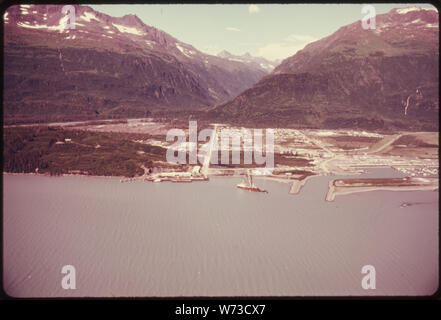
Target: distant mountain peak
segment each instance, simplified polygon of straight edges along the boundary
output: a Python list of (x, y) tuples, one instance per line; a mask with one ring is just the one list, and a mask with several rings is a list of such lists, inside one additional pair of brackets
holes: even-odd
[[(95, 109), (103, 116), (144, 116), (148, 110), (159, 108), (198, 108), (224, 102), (251, 86), (268, 73), (264, 68), (246, 62), (213, 56), (204, 53), (161, 30), (143, 23), (137, 15), (131, 14), (120, 17), (114, 17), (82, 5), (74, 5), (76, 18), (74, 27), (65, 25), (66, 15), (62, 11), (63, 5), (12, 5), (4, 13), (4, 72), (10, 86), (4, 90), (4, 104), (9, 116), (19, 114), (23, 117), (53, 117), (96, 117)], [(39, 74), (34, 78), (29, 75), (37, 70)], [(21, 94), (16, 93), (19, 86)], [(23, 78), (32, 80), (23, 82)], [(70, 84), (64, 87), (63, 82)]]
[(257, 57), (253, 56), (248, 52), (247, 52), (242, 55), (234, 55), (229, 52), (225, 50), (223, 50), (217, 54), (217, 56), (232, 61), (242, 62), (247, 64), (252, 65), (258, 68), (265, 70), (267, 73), (272, 71), (278, 64), (278, 62), (274, 61), (270, 61), (262, 57)]
[(124, 15), (121, 19), (122, 22), (131, 26), (143, 26), (144, 24), (142, 20), (135, 14), (126, 14), (128, 15)]
[[(372, 130), (417, 130), (436, 131), (440, 129), (437, 121), (439, 114), (439, 20), (437, 10), (414, 7), (392, 9), (386, 14), (376, 15), (376, 28), (364, 30), (360, 20), (340, 28), (329, 36), (310, 43), (294, 55), (287, 58), (269, 75), (231, 101), (216, 108), (213, 113), (220, 122), (234, 114), (236, 121), (246, 125), (287, 126), (315, 128), (360, 128)], [(425, 94), (416, 96), (415, 91)]]
[(216, 55), (223, 58), (227, 58), (232, 56), (233, 55), (229, 52), (225, 50), (223, 50)]

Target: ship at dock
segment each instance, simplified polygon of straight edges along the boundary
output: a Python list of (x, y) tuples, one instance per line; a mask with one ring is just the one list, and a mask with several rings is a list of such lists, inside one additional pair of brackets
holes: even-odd
[(237, 188), (238, 188), (249, 191), (256, 192), (263, 192), (268, 193), (268, 191), (261, 189), (256, 186), (255, 185), (253, 181), (253, 177), (251, 173), (248, 170), (242, 182), (238, 184), (237, 183)]

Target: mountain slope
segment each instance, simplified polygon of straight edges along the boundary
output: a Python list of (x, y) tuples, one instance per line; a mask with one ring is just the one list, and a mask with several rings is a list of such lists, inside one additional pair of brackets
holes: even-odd
[(160, 30), (146, 25), (135, 15), (114, 18), (85, 6), (75, 6), (75, 29), (63, 29), (63, 23), (67, 21), (60, 5), (16, 5), (8, 8), (4, 16), (4, 118), (9, 119), (66, 119), (102, 117), (143, 116), (158, 108), (182, 109), (209, 106), (227, 101), (255, 83), (267, 73), (264, 69), (239, 62), (205, 54)]
[(403, 9), (395, 9), (386, 14), (376, 16), (376, 30), (363, 30), (360, 21), (341, 28), (332, 35), (310, 44), (293, 56), (286, 59), (269, 75), (231, 101), (210, 111), (209, 116), (224, 119), (232, 118), (239, 122), (255, 125), (290, 126), (299, 127), (384, 129), (437, 130), (439, 107), (438, 93), (439, 77), (439, 20), (437, 11), (411, 7)]

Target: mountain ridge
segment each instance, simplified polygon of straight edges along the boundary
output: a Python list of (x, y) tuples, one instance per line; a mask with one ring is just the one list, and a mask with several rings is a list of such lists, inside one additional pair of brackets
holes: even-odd
[(286, 59), (269, 74), (252, 87), (244, 91), (231, 101), (210, 110), (208, 116), (222, 120), (235, 118), (235, 122), (250, 125), (326, 128), (344, 128), (355, 127), (376, 130), (388, 129), (399, 130), (438, 130), (439, 98), (439, 22), (437, 12), (410, 7), (406, 9), (394, 9), (385, 14), (376, 16), (376, 30), (363, 30), (360, 21), (342, 27), (329, 36), (309, 44), (294, 55)]
[(269, 72), (273, 71), (274, 69), (280, 62), (279, 60), (273, 61), (271, 61), (262, 57), (254, 56), (253, 56), (248, 52), (242, 55), (234, 55), (227, 51), (227, 50), (223, 50), (217, 54), (217, 56), (223, 58), (227, 59), (231, 61), (237, 61), (245, 63), (258, 68), (262, 68)]
[(143, 116), (156, 109), (176, 109), (201, 108), (227, 101), (256, 82), (268, 72), (264, 69), (206, 54), (162, 31), (144, 23), (135, 15), (126, 15), (122, 17), (112, 17), (86, 6), (75, 5), (75, 29), (65, 29), (62, 24), (67, 21), (60, 5), (16, 5), (8, 8), (4, 16), (4, 75), (6, 82), (4, 97), (4, 117), (19, 120), (34, 119), (43, 117), (52, 118), (99, 117)]

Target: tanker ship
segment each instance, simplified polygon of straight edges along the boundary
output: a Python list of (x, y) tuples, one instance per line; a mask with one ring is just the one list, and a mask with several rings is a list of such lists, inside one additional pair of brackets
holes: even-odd
[(247, 173), (245, 177), (241, 183), (237, 184), (237, 188), (238, 188), (249, 191), (256, 192), (263, 192), (267, 193), (268, 191), (261, 189), (256, 186), (255, 185), (253, 181), (252, 175), (251, 175), (248, 170)]

